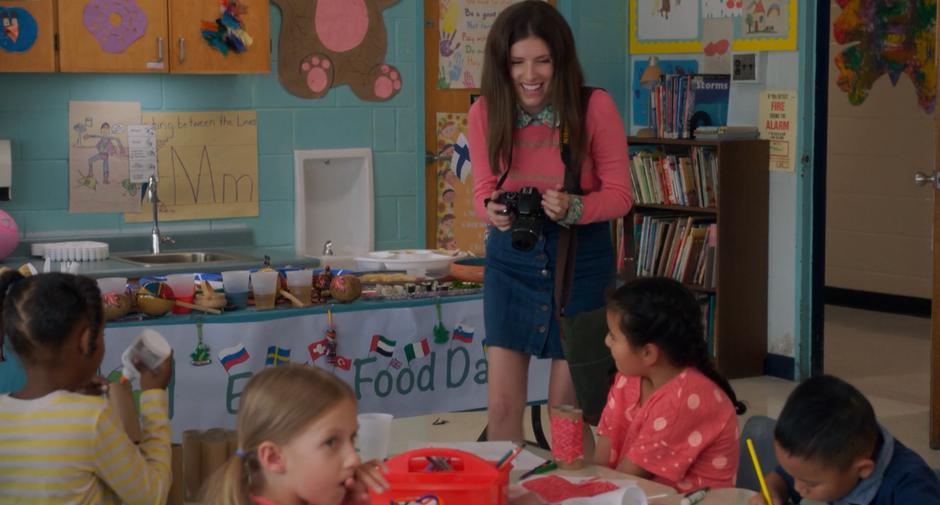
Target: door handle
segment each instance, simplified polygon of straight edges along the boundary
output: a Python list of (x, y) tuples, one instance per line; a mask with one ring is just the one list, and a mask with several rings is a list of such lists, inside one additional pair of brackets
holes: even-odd
[(923, 186), (928, 183), (933, 183), (934, 189), (940, 189), (940, 179), (937, 178), (938, 172), (934, 172), (931, 176), (919, 171), (914, 174), (914, 181), (915, 185), (919, 186)]
[(179, 49), (178, 52), (178, 61), (180, 64), (184, 63), (186, 55), (185, 52), (185, 41), (183, 37), (179, 37), (178, 42)]

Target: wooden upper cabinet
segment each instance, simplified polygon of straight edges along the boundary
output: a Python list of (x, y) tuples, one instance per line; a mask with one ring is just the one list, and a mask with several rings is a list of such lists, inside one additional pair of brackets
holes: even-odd
[(53, 0), (0, 0), (0, 72), (54, 72), (56, 68), (55, 47), (55, 12)]
[(269, 73), (271, 68), (269, 13), (269, 0), (242, 0), (238, 2), (246, 9), (240, 18), (244, 29), (254, 41), (242, 54), (229, 50), (226, 55), (203, 39), (201, 27), (203, 21), (215, 22), (220, 16), (218, 0), (169, 0), (170, 51), (170, 72), (215, 74), (230, 73)]
[(64, 72), (121, 72), (164, 73), (168, 71), (168, 57), (167, 36), (168, 32), (166, 0), (134, 0), (127, 2), (111, 2), (91, 0), (60, 0), (58, 4), (59, 50), (60, 70)]

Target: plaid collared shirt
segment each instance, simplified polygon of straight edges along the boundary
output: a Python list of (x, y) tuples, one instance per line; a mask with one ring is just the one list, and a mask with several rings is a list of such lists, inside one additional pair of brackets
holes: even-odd
[(555, 128), (559, 127), (560, 121), (552, 105), (548, 105), (539, 112), (533, 115), (526, 112), (522, 107), (517, 105), (517, 109), (516, 128), (522, 128), (533, 125), (543, 125)]

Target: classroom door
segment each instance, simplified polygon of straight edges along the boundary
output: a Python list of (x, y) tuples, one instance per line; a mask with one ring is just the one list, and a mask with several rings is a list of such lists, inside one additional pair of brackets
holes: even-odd
[[(438, 245), (439, 222), (443, 216), (439, 211), (439, 204), (443, 205), (441, 199), (441, 186), (446, 183), (439, 179), (439, 173), (443, 174), (448, 169), (451, 158), (450, 151), (441, 150), (438, 145), (438, 113), (451, 113), (466, 114), (470, 108), (471, 94), (479, 93), (479, 89), (440, 89), (438, 79), (440, 74), (441, 32), (440, 14), (441, 0), (424, 0), (424, 20), (425, 126), (425, 143), (426, 247), (431, 248), (443, 247), (445, 244)], [(450, 50), (460, 41), (453, 41), (445, 50)]]
[[(472, 53), (479, 63), (482, 57), (484, 31), (467, 29), (471, 23), (462, 24), (465, 12), (474, 12), (478, 21), (472, 24), (478, 27), (490, 25), (496, 13), (506, 6), (520, 0), (490, 0), (470, 2), (466, 0), (424, 0), (425, 169), (426, 247), (470, 250), (481, 257), (484, 253), (482, 236), (485, 225), (473, 211), (472, 198), (472, 177), (455, 178), (451, 165), (455, 137), (465, 124), (465, 115), (470, 108), (472, 96), (479, 93), (479, 88), (446, 88), (448, 82), (459, 80), (460, 67), (453, 65), (454, 58), (449, 58), (450, 65), (441, 65), (441, 55), (452, 56), (455, 52), (465, 50), (468, 42), (474, 45)], [(556, 0), (548, 0), (550, 4), (556, 5)]]
[[(933, 182), (934, 192), (933, 215), (933, 263), (931, 327), (930, 374), (930, 448), (935, 449), (940, 449), (940, 114), (934, 112), (935, 128), (935, 163), (933, 176), (928, 177), (921, 173), (915, 174), (915, 181), (918, 185), (922, 185), (929, 181)], [(936, 37), (936, 49), (940, 51), (940, 37)], [(940, 10), (937, 10), (938, 26), (940, 26)], [(939, 53), (935, 51), (935, 58)]]

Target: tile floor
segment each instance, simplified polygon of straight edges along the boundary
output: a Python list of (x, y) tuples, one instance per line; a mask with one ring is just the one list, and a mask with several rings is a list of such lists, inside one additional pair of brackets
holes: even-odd
[[(827, 305), (825, 327), (825, 372), (842, 377), (858, 387), (869, 397), (881, 422), (899, 439), (921, 455), (933, 467), (940, 468), (940, 450), (930, 450), (928, 444), (929, 353), (930, 319), (872, 312)], [(408, 450), (410, 440), (449, 441), (475, 441), (486, 423), (485, 411), (464, 413), (447, 413), (394, 420), (390, 454)], [(741, 426), (749, 415), (762, 414), (776, 417), (794, 386), (793, 382), (770, 377), (756, 377), (731, 381), (738, 395), (749, 404), (748, 413), (740, 419)], [(548, 426), (543, 410), (543, 425)], [(527, 439), (534, 440), (530, 432)]]

